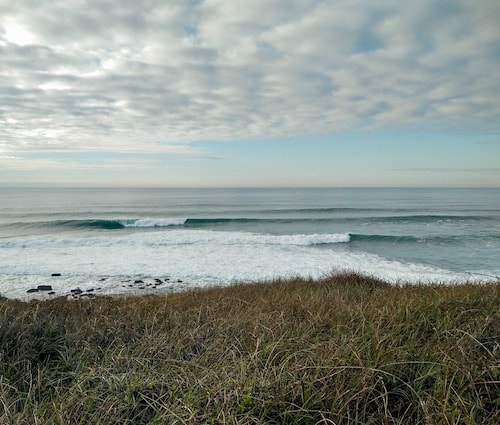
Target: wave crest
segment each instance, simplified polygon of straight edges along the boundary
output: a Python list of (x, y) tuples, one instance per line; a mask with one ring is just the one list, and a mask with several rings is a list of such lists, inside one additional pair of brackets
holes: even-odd
[(144, 228), (165, 227), (180, 226), (186, 223), (187, 219), (181, 218), (143, 218), (145, 219), (140, 219), (129, 221), (121, 221), (124, 227), (131, 228)]

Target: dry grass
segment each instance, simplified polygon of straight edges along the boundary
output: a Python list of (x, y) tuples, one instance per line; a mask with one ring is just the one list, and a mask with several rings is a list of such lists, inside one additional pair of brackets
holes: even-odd
[(373, 279), (353, 274), (342, 274), (315, 281), (301, 279), (240, 285), (161, 296), (68, 301), (64, 299), (25, 303), (9, 300), (0, 300), (0, 424), (367, 424), (496, 424), (500, 416), (499, 321), (499, 284), (446, 286), (438, 285), (395, 287)]

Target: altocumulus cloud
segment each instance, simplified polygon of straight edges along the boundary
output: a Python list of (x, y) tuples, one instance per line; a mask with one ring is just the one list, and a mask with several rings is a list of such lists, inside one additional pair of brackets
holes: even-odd
[(495, 131), (499, 130), (500, 8), (499, 0), (423, 0), (418, 2), (351, 0), (258, 0), (248, 1), (218, 0), (78, 1), (74, 0), (28, 1), (0, 0), (0, 152), (63, 150), (99, 150), (139, 152), (166, 152), (183, 150), (196, 153), (190, 142), (321, 134), (347, 129), (372, 128), (480, 128)]

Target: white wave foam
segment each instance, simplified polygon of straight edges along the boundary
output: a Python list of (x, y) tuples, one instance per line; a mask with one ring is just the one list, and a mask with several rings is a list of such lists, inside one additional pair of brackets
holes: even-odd
[(276, 236), (275, 239), (279, 244), (302, 245), (318, 245), (327, 244), (348, 243), (350, 240), (350, 235), (347, 233), (343, 234), (310, 234), (288, 235)]
[[(175, 229), (170, 231), (158, 232), (146, 232), (123, 235), (116, 234), (112, 235), (87, 237), (60, 237), (36, 236), (21, 238), (11, 238), (0, 240), (0, 248), (35, 248), (39, 249), (48, 248), (90, 247), (94, 246), (109, 247), (119, 245), (131, 246), (140, 245), (150, 246), (185, 245), (192, 245), (211, 244), (215, 246), (222, 245), (244, 245), (248, 244), (269, 245), (297, 245), (302, 246), (326, 244), (346, 243), (350, 241), (349, 233), (341, 234), (312, 234), (282, 235), (260, 234), (244, 232), (226, 232), (220, 231)], [(152, 227), (143, 225), (133, 227)]]
[(156, 227), (164, 227), (179, 226), (185, 224), (187, 219), (183, 218), (145, 218), (143, 219), (139, 219), (132, 222), (121, 222), (126, 227), (145, 228)]
[[(64, 275), (56, 280), (58, 293), (63, 290), (68, 290), (74, 285), (103, 286), (103, 293), (119, 293), (125, 290), (120, 282), (124, 277), (141, 275), (152, 276), (169, 276), (182, 279), (188, 286), (198, 286), (229, 283), (233, 281), (250, 281), (294, 276), (321, 277), (333, 271), (354, 270), (395, 282), (402, 281), (413, 282), (438, 281), (445, 282), (462, 281), (471, 277), (423, 265), (393, 261), (377, 255), (340, 249), (321, 249), (315, 244), (348, 242), (349, 234), (315, 235), (268, 235), (238, 232), (174, 229), (160, 232), (140, 232), (117, 236), (111, 235), (84, 238), (70, 237), (55, 239), (40, 236), (22, 240), (0, 248), (0, 294), (11, 297), (27, 298), (26, 290), (37, 284), (51, 282), (50, 275), (56, 272)], [(105, 282), (99, 282), (101, 276), (109, 277)]]
[[(175, 230), (152, 236), (155, 240), (146, 236), (145, 242), (148, 244), (152, 242), (162, 245), (182, 245), (186, 244), (193, 245), (207, 244), (222, 245), (291, 245), (302, 246), (343, 243), (349, 242), (350, 238), (349, 234), (311, 234), (281, 235), (261, 234), (245, 232), (230, 232), (218, 231), (196, 230), (184, 231), (186, 230)], [(146, 235), (134, 235), (139, 239)]]

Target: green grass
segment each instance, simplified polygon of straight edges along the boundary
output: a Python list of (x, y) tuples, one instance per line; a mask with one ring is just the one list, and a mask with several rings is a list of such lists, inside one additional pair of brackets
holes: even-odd
[(297, 279), (267, 283), (244, 284), (159, 296), (124, 298), (97, 297), (91, 300), (56, 299), (42, 302), (0, 301), (0, 424), (402, 424), (496, 424), (500, 415), (500, 351), (499, 282), (481, 285), (419, 285), (399, 287), (354, 274), (342, 274), (316, 281)]

